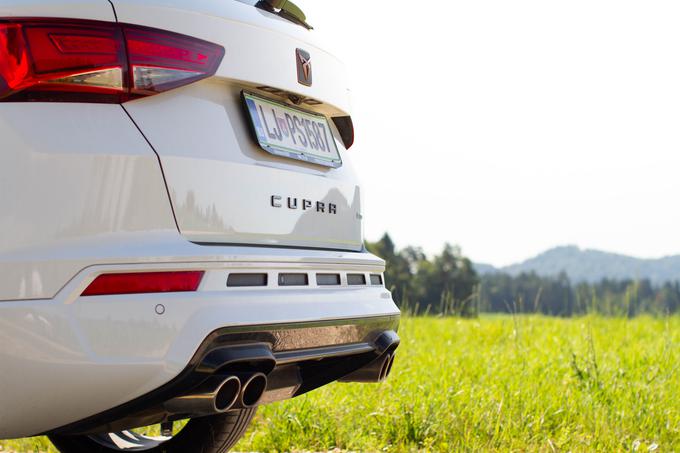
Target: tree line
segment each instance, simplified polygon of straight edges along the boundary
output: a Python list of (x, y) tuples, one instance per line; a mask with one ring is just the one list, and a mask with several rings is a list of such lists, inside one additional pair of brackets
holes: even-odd
[(669, 282), (655, 286), (648, 279), (604, 280), (596, 283), (572, 283), (565, 273), (552, 277), (539, 276), (533, 272), (512, 276), (501, 272), (479, 276), (472, 262), (463, 255), (459, 247), (446, 244), (440, 254), (428, 258), (421, 248), (411, 246), (398, 250), (389, 235), (385, 234), (379, 241), (366, 243), (368, 250), (386, 260), (385, 281), (395, 300), (402, 310), (414, 314), (435, 314), (468, 317), (474, 317), (481, 313), (537, 313), (556, 316), (572, 316), (590, 313), (596, 313), (608, 316), (635, 316), (641, 314), (663, 315), (680, 312), (680, 282)]

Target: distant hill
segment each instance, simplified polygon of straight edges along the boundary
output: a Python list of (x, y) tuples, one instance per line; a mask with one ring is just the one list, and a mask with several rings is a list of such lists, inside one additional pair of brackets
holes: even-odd
[(581, 249), (575, 246), (563, 246), (551, 249), (535, 257), (520, 263), (500, 268), (496, 268), (487, 264), (475, 264), (476, 269), (481, 275), (497, 272), (507, 273), (511, 275), (517, 275), (524, 272), (533, 272), (542, 276), (555, 276), (564, 271), (573, 282), (596, 282), (604, 278), (617, 279), (649, 279), (655, 283), (662, 283), (668, 281), (680, 281), (680, 256), (671, 256), (658, 259), (640, 259), (624, 255), (588, 249)]

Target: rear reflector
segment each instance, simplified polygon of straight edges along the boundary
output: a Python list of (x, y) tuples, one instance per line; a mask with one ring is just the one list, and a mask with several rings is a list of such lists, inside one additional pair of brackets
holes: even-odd
[(97, 277), (85, 290), (81, 295), (86, 296), (113, 295), (132, 294), (178, 292), (192, 292), (197, 290), (204, 274), (204, 271), (183, 271), (181, 272), (160, 272), (138, 273), (104, 274)]
[(214, 75), (224, 55), (224, 47), (198, 39), (170, 32), (133, 25), (81, 20), (17, 19), (0, 20), (0, 102), (43, 101), (117, 103), (170, 90)]

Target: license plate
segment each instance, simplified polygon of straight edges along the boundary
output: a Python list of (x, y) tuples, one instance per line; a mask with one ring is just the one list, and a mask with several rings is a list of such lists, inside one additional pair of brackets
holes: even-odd
[(335, 168), (340, 167), (342, 162), (329, 122), (325, 116), (313, 113), (289, 106), (279, 102), (244, 92), (243, 96), (257, 140), (264, 150), (275, 155)]

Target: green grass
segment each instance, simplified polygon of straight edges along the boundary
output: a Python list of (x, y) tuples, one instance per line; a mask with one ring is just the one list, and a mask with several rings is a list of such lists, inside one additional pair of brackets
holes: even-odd
[[(385, 384), (334, 384), (296, 399), (261, 408), (251, 430), (237, 447), (237, 451), (327, 451), (335, 448), (354, 451), (607, 451), (647, 451), (680, 452), (680, 317), (662, 318), (611, 319), (588, 317), (567, 320), (532, 316), (525, 317), (490, 316), (475, 320), (424, 318), (405, 318), (400, 331), (402, 342), (391, 378)], [(22, 452), (53, 451), (43, 439), (5, 442), (4, 449)]]

